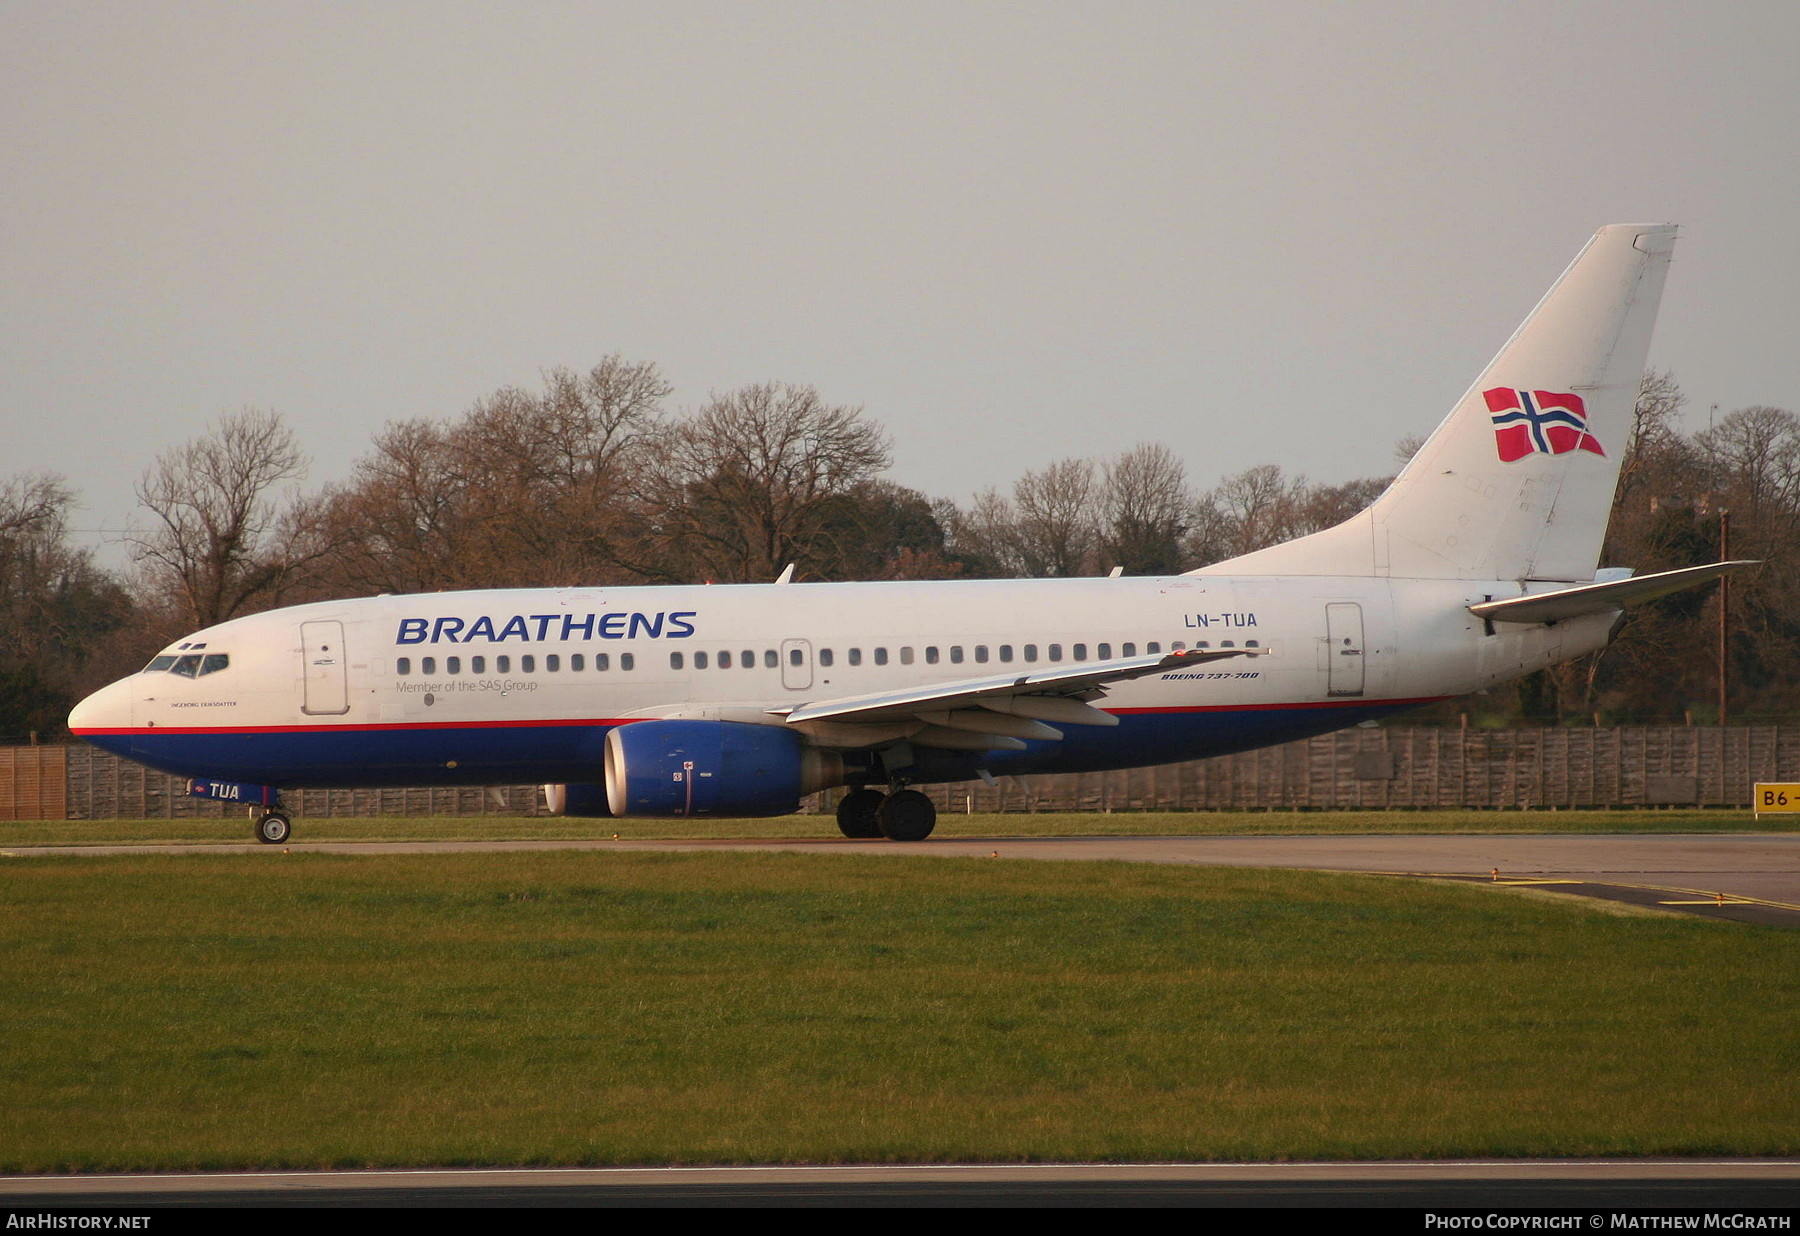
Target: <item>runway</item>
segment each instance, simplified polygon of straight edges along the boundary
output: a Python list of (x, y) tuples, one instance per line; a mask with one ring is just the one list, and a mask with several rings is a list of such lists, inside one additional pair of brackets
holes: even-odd
[(998, 858), (1049, 861), (1114, 861), (1348, 871), (1480, 881), (1547, 893), (1597, 897), (1652, 909), (1800, 928), (1800, 833), (1732, 834), (1544, 834), (969, 838), (938, 838), (912, 843), (825, 838), (802, 840), (613, 840), (608, 837), (554, 841), (293, 843), (286, 847), (247, 845), (164, 845), (6, 848), (12, 856), (235, 853), (277, 856), (282, 853), (413, 854), (551, 850), (758, 851), (916, 857)]

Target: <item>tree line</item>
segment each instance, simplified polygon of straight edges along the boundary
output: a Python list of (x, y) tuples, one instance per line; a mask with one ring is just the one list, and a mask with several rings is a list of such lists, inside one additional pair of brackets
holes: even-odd
[[(33, 472), (0, 480), (0, 741), (60, 735), (71, 703), (185, 632), (263, 609), (343, 596), (491, 587), (769, 581), (791, 562), (802, 580), (886, 580), (1178, 573), (1334, 525), (1371, 503), (1391, 477), (1322, 484), (1263, 463), (1198, 490), (1168, 447), (1146, 442), (1104, 459), (1065, 458), (959, 503), (886, 481), (892, 439), (863, 409), (827, 404), (812, 387), (766, 383), (721, 393), (686, 414), (666, 407), (671, 388), (654, 364), (610, 356), (588, 370), (549, 369), (537, 389), (502, 388), (449, 419), (390, 422), (342, 481), (306, 488), (306, 459), (294, 434), (274, 412), (246, 408), (151, 461), (135, 489), (141, 513), (127, 536), (130, 566), (105, 571), (69, 532), (79, 497), (61, 477)], [(1682, 431), (1683, 394), (1670, 374), (1648, 375), (1623, 465), (1604, 561), (1648, 572), (1713, 561), (1719, 554), (1719, 512), (1729, 510), (1732, 556), (1769, 559), (1757, 575), (1734, 584), (1729, 652), (1733, 708), (1739, 719), (1800, 712), (1800, 625), (1782, 604), (1800, 527), (1800, 418), (1782, 408), (1750, 407), (1716, 417), (1706, 430)], [(1717, 595), (1698, 590), (1638, 609), (1612, 648), (1475, 701), (1484, 721), (1713, 720)], [(1406, 440), (1395, 451), (1402, 464), (1419, 443)]]

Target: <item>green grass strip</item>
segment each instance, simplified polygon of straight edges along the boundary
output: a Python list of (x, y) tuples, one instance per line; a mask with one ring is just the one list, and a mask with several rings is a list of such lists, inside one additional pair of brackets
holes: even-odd
[(550, 852), (445, 856), (220, 855), (13, 859), (0, 866), (0, 1171), (424, 1165), (1360, 1158), (1495, 1155), (1791, 1154), (1800, 1151), (1800, 932), (1675, 917), (1619, 917), (1477, 887), (1303, 872), (822, 855)]

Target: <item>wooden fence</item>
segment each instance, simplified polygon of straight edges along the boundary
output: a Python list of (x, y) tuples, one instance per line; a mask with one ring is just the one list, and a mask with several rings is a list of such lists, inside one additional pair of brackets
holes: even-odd
[[(926, 787), (941, 809), (951, 811), (1340, 810), (1344, 809), (1610, 807), (1681, 805), (1747, 806), (1756, 780), (1800, 780), (1800, 727), (1644, 727), (1489, 731), (1408, 727), (1356, 728), (1271, 748), (1173, 765), (1102, 773), (1068, 774)], [(182, 781), (85, 745), (0, 748), (0, 819), (239, 817), (246, 808), (190, 797)], [(303, 791), (288, 796), (288, 804), (300, 816), (536, 815), (545, 813), (538, 786)], [(825, 810), (830, 794), (809, 800), (808, 810)]]

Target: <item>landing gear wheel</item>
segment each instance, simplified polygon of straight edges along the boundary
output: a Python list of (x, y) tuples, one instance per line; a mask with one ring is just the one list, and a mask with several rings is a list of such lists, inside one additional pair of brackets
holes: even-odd
[(918, 841), (927, 838), (935, 828), (936, 812), (935, 804), (923, 793), (915, 790), (902, 790), (889, 795), (881, 805), (877, 814), (881, 832), (889, 839), (899, 841)]
[(261, 815), (255, 823), (255, 835), (260, 842), (273, 845), (285, 843), (289, 838), (291, 831), (291, 821), (287, 815), (277, 810)]
[(880, 838), (883, 834), (878, 814), (887, 796), (875, 790), (860, 788), (850, 792), (841, 800), (837, 808), (837, 822), (841, 832), (846, 838), (861, 839)]

